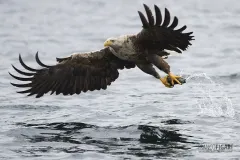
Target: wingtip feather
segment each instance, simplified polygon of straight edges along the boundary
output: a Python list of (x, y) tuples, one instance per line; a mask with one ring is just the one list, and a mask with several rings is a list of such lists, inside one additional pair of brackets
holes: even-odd
[(138, 13), (140, 17), (143, 27), (144, 28), (148, 28), (149, 26), (149, 24), (146, 19), (142, 12), (138, 11)]

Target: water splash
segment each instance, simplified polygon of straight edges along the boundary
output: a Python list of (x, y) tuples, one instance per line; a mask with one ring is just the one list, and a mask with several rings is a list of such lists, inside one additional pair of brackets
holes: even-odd
[(213, 117), (221, 117), (221, 116), (225, 117), (229, 117), (233, 118), (235, 114), (235, 112), (231, 100), (224, 91), (223, 85), (214, 81), (205, 73), (201, 73), (197, 74), (190, 74), (191, 76), (186, 77), (187, 83), (191, 83), (191, 80), (193, 83), (192, 90), (195, 98), (197, 98), (197, 107), (199, 107), (200, 111), (200, 115), (205, 115)]

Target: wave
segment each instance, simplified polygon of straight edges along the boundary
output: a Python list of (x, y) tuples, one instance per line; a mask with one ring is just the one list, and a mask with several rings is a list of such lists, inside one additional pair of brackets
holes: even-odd
[[(190, 141), (188, 138), (193, 136), (181, 134), (179, 130), (171, 128), (161, 127), (146, 125), (133, 125), (118, 127), (104, 127), (78, 122), (57, 122), (55, 123), (40, 124), (20, 123), (16, 124), (21, 127), (22, 127), (21, 132), (22, 138), (33, 144), (40, 144), (44, 143), (46, 145), (39, 147), (41, 146), (26, 148), (27, 147), (14, 150), (19, 153), (30, 154), (36, 152), (45, 152), (60, 151), (68, 153), (78, 153), (91, 151), (114, 155), (128, 155), (140, 157), (179, 157), (188, 154), (188, 150), (192, 148), (192, 145), (197, 144), (197, 142)], [(186, 122), (178, 119), (173, 119), (162, 122), (165, 124), (181, 124), (192, 123), (187, 121)], [(53, 145), (56, 141), (60, 145)]]

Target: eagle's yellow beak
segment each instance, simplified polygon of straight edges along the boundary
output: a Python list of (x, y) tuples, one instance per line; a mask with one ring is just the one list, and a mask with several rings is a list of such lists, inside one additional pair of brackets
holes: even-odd
[(104, 47), (110, 46), (112, 43), (110, 40), (106, 40), (104, 43)]

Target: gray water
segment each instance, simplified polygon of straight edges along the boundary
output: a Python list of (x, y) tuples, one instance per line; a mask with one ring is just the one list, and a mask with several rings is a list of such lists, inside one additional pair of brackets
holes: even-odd
[[(66, 160), (79, 159), (194, 159), (240, 159), (240, 118), (239, 114), (240, 76), (239, 62), (240, 58), (240, 0), (183, 0), (179, 1), (169, 0), (114, 0), (110, 1), (98, 0), (33, 1), (29, 0), (0, 0), (0, 88), (0, 159), (17, 159), (45, 160), (62, 159)], [(171, 66), (173, 73), (182, 75), (187, 79), (187, 83), (181, 86), (177, 85), (173, 89), (165, 88), (159, 81), (135, 68), (135, 69), (120, 71), (120, 77), (107, 90), (95, 91), (75, 96), (51, 96), (47, 94), (42, 99), (37, 99), (16, 93), (17, 89), (9, 84), (15, 80), (8, 75), (8, 71), (16, 74), (11, 67), (11, 63), (20, 68), (17, 55), (21, 53), (25, 62), (33, 67), (37, 66), (33, 56), (38, 50), (40, 59), (47, 64), (55, 64), (55, 58), (67, 56), (73, 52), (82, 52), (101, 49), (106, 38), (126, 34), (138, 33), (141, 29), (141, 24), (136, 10), (143, 10), (142, 2), (153, 8), (153, 4), (157, 4), (162, 10), (166, 6), (172, 15), (177, 15), (181, 25), (187, 24), (187, 31), (193, 31), (196, 39), (190, 48), (180, 56), (171, 57), (167, 60)], [(214, 147), (222, 146), (232, 146), (226, 149), (207, 148), (207, 146)]]

